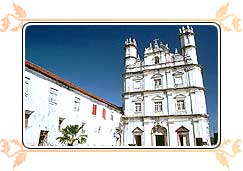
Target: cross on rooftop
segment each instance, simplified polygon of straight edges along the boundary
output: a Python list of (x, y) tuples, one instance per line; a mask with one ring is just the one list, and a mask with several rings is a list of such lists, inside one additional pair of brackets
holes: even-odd
[(158, 40), (160, 39), (157, 38), (153, 40), (154, 42), (154, 44), (158, 44)]

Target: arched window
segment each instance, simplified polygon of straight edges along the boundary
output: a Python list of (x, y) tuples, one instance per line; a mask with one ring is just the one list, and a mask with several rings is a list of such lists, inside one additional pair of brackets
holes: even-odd
[(159, 63), (159, 57), (156, 56), (154, 59), (156, 65), (157, 64)]

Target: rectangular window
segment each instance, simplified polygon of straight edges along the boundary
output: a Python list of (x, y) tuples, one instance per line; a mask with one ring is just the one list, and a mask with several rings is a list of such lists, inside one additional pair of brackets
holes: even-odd
[(93, 104), (92, 113), (92, 115), (96, 116), (94, 115), (96, 115), (97, 105)]
[(155, 102), (154, 104), (154, 108), (155, 112), (161, 112), (162, 110), (162, 102)]
[(74, 104), (74, 111), (79, 111), (80, 103), (80, 98), (75, 97)]
[(111, 121), (113, 121), (113, 115), (111, 113)]
[(107, 110), (103, 109), (102, 114), (102, 118), (105, 119), (106, 119), (106, 111)]
[(154, 79), (154, 83), (155, 87), (161, 86), (162, 84), (162, 83), (161, 79)]
[(57, 92), (59, 91), (53, 88), (50, 88), (49, 101), (50, 104), (54, 105), (55, 104), (56, 106), (57, 102)]
[(175, 83), (175, 87), (182, 87), (183, 85), (183, 81), (182, 76), (178, 76), (174, 78)]
[(134, 81), (134, 89), (140, 89), (141, 85), (141, 81)]
[(135, 111), (137, 112), (141, 112), (141, 103), (135, 103)]
[(180, 111), (184, 111), (185, 109), (185, 101), (183, 100), (177, 100), (177, 110)]
[(30, 79), (26, 77), (25, 78), (25, 96), (26, 98), (29, 94), (29, 83)]

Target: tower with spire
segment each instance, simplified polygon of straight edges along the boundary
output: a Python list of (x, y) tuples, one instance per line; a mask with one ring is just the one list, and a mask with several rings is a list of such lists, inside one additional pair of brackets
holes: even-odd
[(205, 90), (203, 83), (202, 73), (202, 69), (198, 62), (196, 50), (195, 35), (193, 28), (189, 26), (179, 28), (179, 35), (181, 46), (181, 51), (175, 50), (171, 51), (168, 44), (161, 41), (157, 38), (145, 48), (143, 56), (138, 55), (136, 40), (131, 38), (126, 39), (125, 44), (125, 53), (124, 57), (125, 63), (125, 68), (123, 76), (123, 106), (124, 116), (122, 117), (123, 127), (123, 145), (127, 146), (131, 145), (142, 146), (168, 146), (172, 147), (189, 146), (210, 146), (208, 115), (206, 107)]
[(187, 59), (191, 60), (191, 63), (196, 64), (198, 64), (197, 58), (196, 47), (195, 41), (193, 28), (189, 26), (188, 25), (185, 29), (184, 25), (179, 31), (180, 34), (179, 34), (181, 45), (181, 49), (182, 55), (186, 57)]
[(125, 45), (125, 67), (127, 67), (132, 65), (136, 63), (138, 55), (137, 57), (137, 44), (135, 39), (129, 38), (127, 40), (126, 38)]

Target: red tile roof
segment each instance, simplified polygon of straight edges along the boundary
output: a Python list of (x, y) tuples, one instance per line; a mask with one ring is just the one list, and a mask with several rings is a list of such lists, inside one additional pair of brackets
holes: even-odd
[(109, 106), (110, 107), (114, 108), (113, 109), (121, 111), (121, 107), (119, 107), (99, 97), (95, 95), (90, 93), (83, 89), (75, 85), (70, 82), (65, 80), (54, 74), (42, 68), (41, 67), (34, 64), (27, 60), (25, 60), (25, 66), (38, 72), (48, 77), (65, 85), (79, 92), (92, 98)]

